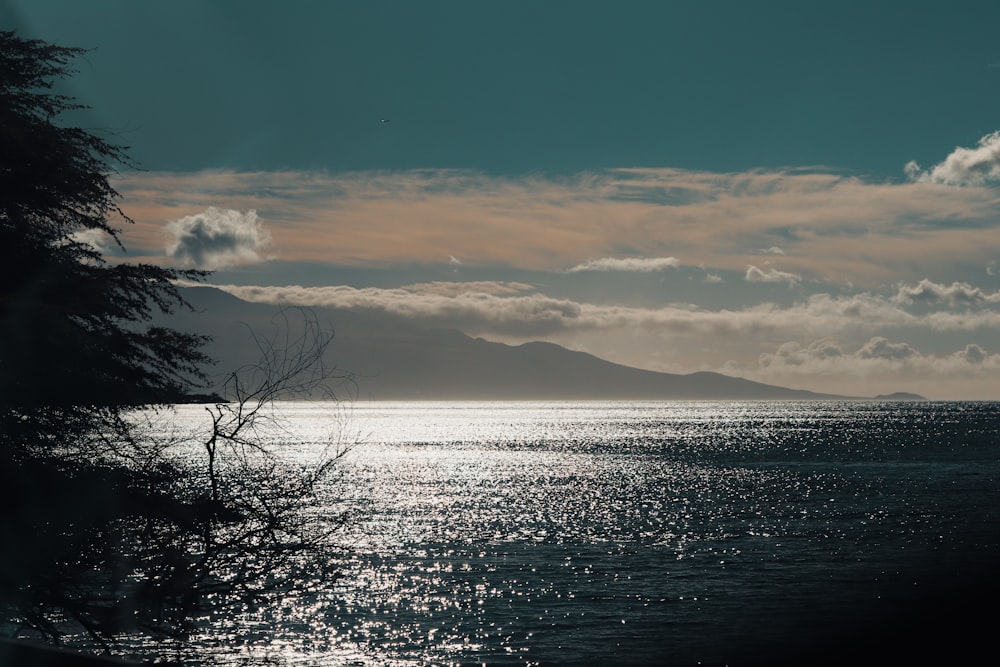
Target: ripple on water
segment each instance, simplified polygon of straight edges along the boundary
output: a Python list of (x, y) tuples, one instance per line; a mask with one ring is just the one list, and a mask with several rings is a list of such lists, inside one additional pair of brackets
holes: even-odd
[[(351, 509), (354, 517), (343, 533), (343, 577), (324, 590), (289, 596), (284, 621), (234, 619), (232, 641), (261, 647), (259, 655), (282, 656), (288, 664), (400, 664), (640, 660), (664, 656), (713, 657), (728, 643), (779, 643), (892, 599), (908, 599), (918, 578), (922, 585), (938, 576), (928, 563), (969, 564), (997, 555), (997, 485), (1000, 409), (994, 404), (865, 404), (833, 403), (676, 403), (375, 404), (353, 408), (347, 422), (366, 436), (343, 461), (335, 486), (328, 489), (335, 510)], [(318, 407), (294, 407), (298, 457), (320, 446), (339, 423)]]

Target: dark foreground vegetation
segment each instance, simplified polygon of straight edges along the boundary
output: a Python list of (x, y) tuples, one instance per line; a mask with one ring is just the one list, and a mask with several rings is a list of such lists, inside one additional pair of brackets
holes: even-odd
[[(113, 181), (117, 169), (129, 165), (124, 150), (91, 131), (61, 123), (78, 105), (54, 89), (82, 51), (0, 33), (0, 429), (0, 636), (57, 644), (67, 639), (94, 652), (120, 653), (118, 639), (129, 635), (181, 639), (191, 630), (230, 610), (265, 605), (311, 579), (332, 577), (329, 542), (340, 518), (306, 520), (304, 513), (318, 501), (315, 490), (338, 456), (336, 450), (313, 468), (291, 467), (257, 438), (275, 399), (320, 392), (338, 377), (321, 362), (331, 338), (307, 312), (284, 315), (303, 319), (277, 338), (258, 334), (261, 362), (232, 373), (213, 387), (202, 371), (206, 366), (202, 337), (149, 324), (152, 314), (187, 307), (174, 281), (204, 279), (204, 272), (106, 260), (92, 239), (120, 247), (119, 228), (132, 222), (119, 208)], [(198, 442), (166, 440), (153, 424), (169, 418), (169, 403), (216, 398), (207, 391), (223, 393), (227, 400), (207, 403), (205, 433)], [(21, 648), (6, 641), (0, 647), (0, 664)]]

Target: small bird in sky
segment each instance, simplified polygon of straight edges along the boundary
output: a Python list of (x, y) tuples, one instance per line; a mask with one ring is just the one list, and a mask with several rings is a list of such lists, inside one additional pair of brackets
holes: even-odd
[(388, 124), (390, 121), (390, 119), (384, 118), (380, 120), (381, 125), (382, 124)]

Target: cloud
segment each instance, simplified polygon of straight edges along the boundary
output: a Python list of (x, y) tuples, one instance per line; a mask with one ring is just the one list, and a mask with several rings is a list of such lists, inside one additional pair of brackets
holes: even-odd
[(782, 270), (807, 278), (874, 286), (901, 280), (920, 280), (914, 271), (941, 273), (995, 260), (1000, 254), (1000, 193), (991, 188), (955, 188), (929, 183), (871, 183), (837, 174), (795, 171), (718, 173), (665, 169), (617, 169), (549, 179), (539, 175), (505, 178), (455, 170), (329, 174), (306, 172), (239, 173), (208, 171), (191, 174), (135, 173), (116, 181), (127, 213), (138, 222), (125, 228), (125, 247), (154, 248), (162, 237), (162, 225), (150, 221), (178, 219), (210, 201), (220, 208), (259, 211), (283, 260), (343, 266), (439, 265), (444, 247), (466, 267), (489, 266), (556, 272), (635, 249), (655, 258), (686, 257), (685, 264), (702, 265), (711, 272), (745, 271), (748, 264), (758, 264), (761, 248), (782, 248)]
[(675, 257), (628, 257), (621, 259), (610, 257), (603, 258), (590, 260), (566, 270), (567, 273), (577, 273), (581, 271), (624, 271), (636, 273), (650, 273), (667, 269), (677, 269), (682, 263)]
[(489, 333), (493, 335), (534, 337), (562, 330), (574, 324), (589, 328), (601, 325), (595, 321), (584, 322), (586, 306), (570, 300), (554, 298), (539, 294), (510, 296), (502, 295), (520, 291), (516, 283), (474, 283), (470, 284), (438, 282), (412, 285), (405, 289), (357, 288), (347, 286), (307, 287), (293, 285), (276, 287), (229, 285), (215, 286), (247, 301), (273, 304), (379, 312), (415, 321), (429, 328), (445, 327), (458, 329), (470, 334)]
[(462, 282), (440, 281), (417, 283), (403, 286), (399, 289), (416, 294), (431, 294), (454, 297), (463, 294), (476, 294), (509, 295), (532, 291), (536, 289), (531, 285), (517, 282), (499, 281), (468, 281)]
[(782, 255), (782, 256), (786, 254), (783, 249), (777, 246), (770, 246), (772, 247), (762, 250), (762, 254)]
[(973, 344), (969, 344), (961, 351), (955, 354), (959, 357), (962, 358), (971, 365), (981, 365), (989, 358), (989, 354), (980, 346)]
[(904, 169), (905, 173), (913, 181), (954, 186), (981, 186), (991, 182), (1000, 180), (1000, 131), (996, 131), (981, 138), (975, 148), (956, 147), (953, 152), (946, 157), (944, 161), (924, 172), (915, 161), (908, 162)]
[(894, 343), (883, 337), (876, 337), (871, 339), (857, 351), (857, 356), (862, 359), (870, 359), (901, 360), (920, 355), (913, 347), (906, 343)]
[(255, 210), (242, 211), (210, 207), (202, 213), (183, 217), (167, 223), (165, 227), (169, 240), (166, 251), (169, 257), (198, 268), (213, 270), (235, 265), (262, 261), (260, 251), (270, 243), (270, 236), (260, 223)]
[(933, 398), (973, 398), (996, 395), (992, 380), (1000, 369), (1000, 354), (992, 354), (977, 344), (969, 344), (954, 352), (939, 354), (924, 354), (908, 343), (874, 336), (851, 353), (834, 341), (824, 339), (805, 345), (792, 341), (779, 345), (774, 352), (761, 354), (756, 365), (730, 365), (729, 371), (762, 381), (788, 385), (812, 384), (816, 390), (859, 396), (869, 396), (908, 388)]
[[(877, 379), (885, 375), (890, 383), (908, 379), (926, 377), (929, 384), (949, 378), (976, 377), (988, 378), (990, 373), (1000, 370), (1000, 354), (992, 354), (977, 344), (969, 344), (954, 352), (941, 354), (925, 354), (906, 342), (890, 340), (884, 337), (873, 337), (851, 353), (832, 340), (822, 339), (805, 345), (792, 341), (781, 344), (771, 353), (761, 354), (759, 358), (760, 377), (767, 379), (782, 377), (786, 380), (810, 376)], [(752, 373), (752, 369), (744, 368), (744, 372)]]
[(76, 242), (89, 246), (99, 253), (106, 254), (118, 247), (111, 235), (104, 231), (99, 229), (84, 229), (73, 233), (70, 238)]
[[(530, 336), (564, 332), (597, 331), (624, 329), (663, 334), (700, 336), (783, 337), (787, 340), (805, 334), (817, 337), (904, 328), (937, 331), (969, 331), (1000, 328), (1000, 313), (990, 311), (953, 313), (935, 312), (919, 315), (908, 312), (892, 298), (866, 293), (847, 296), (816, 294), (786, 307), (765, 303), (734, 309), (710, 310), (687, 304), (648, 308), (593, 304), (539, 294), (523, 294), (533, 288), (522, 283), (484, 282), (453, 282), (420, 283), (397, 289), (332, 287), (218, 285), (214, 286), (245, 300), (272, 304), (377, 311), (417, 320), (430, 327), (453, 327), (475, 335)], [(873, 345), (872, 355), (880, 350)]]
[[(533, 293), (531, 286), (520, 283), (468, 281), (416, 283), (397, 289), (330, 287), (216, 285), (242, 299), (277, 305), (296, 305), (378, 313), (403, 318), (423, 328), (454, 328), (473, 336), (512, 343), (543, 339), (628, 365), (671, 372), (714, 370), (760, 381), (848, 395), (871, 395), (899, 390), (924, 381), (910, 390), (939, 397), (1000, 397), (991, 370), (1000, 371), (1000, 356), (971, 343), (951, 354), (928, 355), (898, 338), (911, 335), (928, 342), (928, 332), (976, 332), (983, 337), (1000, 328), (1000, 313), (991, 311), (912, 313), (892, 295), (864, 293), (846, 296), (815, 294), (787, 306), (765, 303), (733, 309), (677, 304), (648, 308), (590, 303)], [(948, 379), (949, 385), (933, 383), (940, 378)]]
[(591, 260), (575, 266), (567, 270), (567, 272), (602, 271), (639, 272), (646, 273), (664, 270), (670, 268), (676, 268), (680, 267), (680, 261), (673, 257), (663, 257), (661, 258), (603, 258)]
[(745, 281), (750, 282), (777, 283), (784, 282), (793, 285), (801, 281), (802, 277), (793, 273), (783, 272), (776, 269), (763, 270), (753, 265), (749, 265), (745, 275)]
[(778, 369), (789, 370), (789, 366), (804, 374), (829, 374), (835, 370), (845, 373), (855, 373), (865, 368), (867, 372), (887, 371), (891, 368), (899, 369), (905, 366), (918, 373), (923, 373), (933, 369), (940, 372), (966, 370), (970, 367), (992, 368), (1000, 365), (1000, 355), (992, 355), (978, 345), (971, 344), (954, 353), (942, 355), (928, 355), (922, 353), (908, 343), (889, 340), (883, 337), (874, 337), (853, 352), (846, 352), (837, 344), (829, 340), (819, 340), (804, 346), (794, 341), (782, 344), (774, 352), (760, 355), (759, 364), (773, 371)]
[(707, 284), (718, 284), (724, 282), (721, 276), (717, 275), (719, 274), (708, 273), (701, 281)]
[(1000, 291), (990, 294), (977, 287), (961, 282), (954, 282), (949, 286), (936, 283), (924, 278), (917, 285), (900, 285), (895, 300), (900, 303), (910, 303), (933, 304), (946, 303), (958, 306), (969, 306), (1000, 303)]
[(765, 367), (776, 365), (800, 366), (812, 363), (818, 360), (827, 360), (842, 357), (844, 353), (839, 346), (832, 342), (824, 339), (812, 343), (804, 347), (795, 341), (786, 342), (779, 346), (774, 353), (761, 354), (760, 365)]

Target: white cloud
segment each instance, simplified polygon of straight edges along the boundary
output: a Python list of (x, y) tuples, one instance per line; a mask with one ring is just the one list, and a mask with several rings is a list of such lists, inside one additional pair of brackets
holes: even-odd
[(980, 186), (992, 181), (1000, 181), (1000, 131), (996, 131), (981, 138), (975, 148), (956, 147), (941, 163), (926, 171), (922, 170), (916, 162), (912, 161), (905, 165), (904, 170), (908, 177), (914, 181), (955, 186)]
[(960, 313), (944, 312), (929, 313), (919, 318), (920, 323), (930, 330), (938, 332), (969, 331), (979, 329), (995, 329), (1000, 328), (1000, 313), (994, 311), (978, 309), (974, 311), (968, 310)]
[(784, 255), (786, 254), (783, 249), (777, 246), (770, 246), (772, 247), (762, 250), (762, 254), (780, 255)]
[(949, 286), (936, 283), (924, 278), (917, 285), (900, 285), (895, 300), (900, 303), (912, 303), (931, 304), (946, 303), (959, 306), (970, 306), (991, 303), (1000, 303), (1000, 291), (990, 294), (977, 287), (961, 282), (954, 282)]
[(424, 283), (416, 283), (402, 286), (400, 289), (416, 294), (434, 294), (444, 296), (456, 296), (462, 294), (477, 294), (510, 295), (535, 290), (532, 285), (517, 282), (501, 281), (467, 281), (463, 282), (451, 281), (436, 281)]
[(825, 338), (805, 346), (793, 341), (779, 345), (774, 352), (761, 354), (756, 366), (731, 364), (727, 371), (761, 381), (793, 386), (811, 385), (816, 390), (859, 396), (868, 396), (902, 390), (916, 391), (932, 398), (973, 398), (996, 395), (992, 380), (1000, 369), (1000, 354), (992, 354), (978, 345), (970, 344), (952, 353), (925, 354), (906, 342), (891, 341), (883, 337), (873, 337), (853, 352), (847, 352), (839, 345)]
[(673, 257), (665, 257), (661, 258), (603, 258), (591, 260), (568, 269), (567, 272), (602, 271), (640, 272), (645, 273), (663, 270), (670, 268), (676, 268), (680, 267), (680, 261)]
[(841, 348), (831, 341), (825, 340), (818, 340), (804, 347), (797, 342), (793, 341), (787, 342), (779, 346), (774, 353), (761, 354), (760, 365), (765, 367), (775, 365), (781, 365), (800, 366), (820, 360), (836, 359), (844, 355)]
[(703, 282), (709, 284), (718, 284), (724, 282), (721, 276), (717, 274), (708, 273), (703, 279)]
[[(854, 338), (869, 332), (904, 328), (931, 331), (971, 331), (1000, 327), (1000, 313), (990, 311), (954, 313), (940, 311), (915, 316), (892, 299), (866, 293), (849, 296), (813, 295), (787, 307), (764, 303), (737, 309), (710, 310), (683, 304), (652, 308), (592, 304), (537, 294), (522, 294), (532, 288), (521, 283), (484, 282), (424, 283), (397, 289), (357, 288), (346, 286), (313, 287), (216, 285), (241, 299), (264, 303), (358, 310), (373, 310), (421, 321), (425, 326), (457, 328), (474, 335), (528, 337), (561, 332), (602, 331), (617, 329), (647, 332), (651, 335), (708, 336), (736, 336), (744, 343), (752, 337), (793, 339), (804, 334), (818, 338), (844, 333)], [(873, 343), (869, 353), (875, 355), (880, 349)]]
[[(490, 283), (479, 283), (471, 289), (463, 288), (463, 284), (439, 282), (412, 285), (405, 289), (357, 288), (346, 286), (306, 287), (295, 285), (277, 287), (225, 285), (215, 286), (244, 300), (263, 303), (379, 312), (416, 321), (425, 326), (455, 328), (471, 334), (486, 333), (503, 336), (540, 336), (576, 325), (591, 328), (600, 324), (594, 322), (584, 323), (585, 304), (538, 294), (510, 296), (486, 292)], [(518, 290), (509, 283), (506, 294)]]
[(169, 240), (166, 251), (169, 257), (198, 268), (213, 270), (235, 265), (262, 261), (260, 251), (270, 243), (270, 236), (259, 221), (255, 210), (241, 211), (210, 207), (203, 212), (168, 222), (165, 227)]
[(75, 232), (71, 235), (71, 239), (76, 242), (81, 244), (88, 245), (98, 252), (104, 254), (109, 253), (116, 245), (114, 240), (111, 235), (104, 231), (99, 229), (86, 229)]
[(920, 355), (915, 348), (906, 343), (899, 343), (890, 341), (883, 337), (874, 337), (858, 350), (857, 356), (862, 359), (903, 360)]
[(748, 282), (778, 283), (782, 282), (794, 285), (802, 280), (801, 276), (791, 273), (783, 272), (773, 268), (767, 270), (763, 270), (753, 265), (749, 265), (744, 279)]

